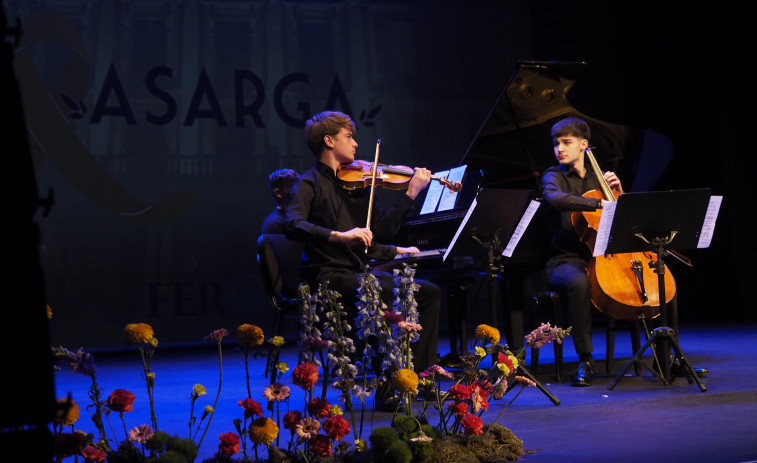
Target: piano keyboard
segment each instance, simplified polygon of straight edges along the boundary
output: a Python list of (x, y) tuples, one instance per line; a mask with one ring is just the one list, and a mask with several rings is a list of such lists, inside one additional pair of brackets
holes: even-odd
[(446, 252), (446, 248), (441, 248), (439, 249), (423, 250), (418, 253), (406, 254), (397, 254), (394, 259), (396, 260), (411, 259), (421, 259), (428, 258), (441, 257)]

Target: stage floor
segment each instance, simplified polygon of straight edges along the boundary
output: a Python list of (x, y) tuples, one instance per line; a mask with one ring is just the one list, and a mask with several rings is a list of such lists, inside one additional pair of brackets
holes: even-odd
[[(551, 345), (543, 348), (540, 355), (539, 379), (561, 403), (556, 407), (538, 388), (527, 388), (504, 414), (500, 423), (511, 429), (533, 453), (521, 458), (526, 462), (578, 461), (583, 462), (637, 462), (642, 461), (735, 463), (757, 461), (757, 325), (724, 324), (707, 326), (681, 326), (680, 346), (695, 367), (706, 367), (711, 375), (703, 380), (707, 392), (679, 377), (667, 387), (645, 370), (640, 377), (626, 376), (610, 391), (607, 386), (633, 355), (628, 333), (617, 332), (615, 359), (609, 376), (604, 369), (605, 332), (598, 328), (594, 334), (597, 374), (592, 387), (574, 388), (566, 381), (552, 381), (554, 359)], [(219, 360), (217, 349), (188, 347), (157, 349), (151, 368), (155, 373), (155, 406), (159, 429), (184, 437), (189, 435), (190, 392), (198, 382), (207, 388), (207, 394), (197, 401), (195, 416), (214, 402), (219, 382)], [(242, 417), (242, 409), (236, 402), (247, 397), (243, 354), (228, 344), (223, 351), (223, 380), (218, 407), (200, 451), (198, 462), (216, 453), (220, 433), (235, 431), (233, 420)], [(134, 410), (125, 414), (127, 428), (149, 423), (149, 406), (141, 374), (141, 361), (136, 350), (127, 352), (95, 352), (98, 382), (106, 395), (116, 388), (131, 390), (137, 397)], [(87, 377), (64, 370), (56, 374), (56, 395), (61, 398), (70, 392), (83, 410), (76, 428), (91, 432), (95, 430), (84, 407), (89, 403), (87, 393), (90, 383)], [(252, 397), (266, 407), (262, 392), (269, 382), (262, 374), (266, 358), (258, 358), (250, 363)], [(391, 413), (367, 412), (363, 436), (367, 439), (372, 426), (387, 425)], [(500, 401), (494, 401), (482, 418), (487, 422), (494, 419), (511, 398), (512, 392)], [(565, 348), (566, 371), (568, 375), (575, 369), (577, 359), (568, 337)], [(295, 348), (286, 346), (281, 357), (293, 368), (297, 362)], [(302, 409), (302, 392), (292, 385), (291, 409)], [(115, 432), (124, 432), (115, 414), (111, 418)], [(330, 390), (328, 396), (330, 403), (337, 403), (337, 391)], [(291, 369), (282, 380), (291, 386)], [(439, 348), (449, 349), (443, 337)], [(649, 364), (650, 354), (648, 350), (643, 359)], [(288, 431), (283, 430), (282, 439), (288, 439)]]

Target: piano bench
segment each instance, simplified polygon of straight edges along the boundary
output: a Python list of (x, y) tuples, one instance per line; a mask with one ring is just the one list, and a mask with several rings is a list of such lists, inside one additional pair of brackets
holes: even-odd
[[(542, 291), (531, 295), (528, 299), (529, 305), (528, 309), (532, 319), (542, 320), (542, 315), (545, 315), (548, 321), (554, 326), (561, 326), (563, 318), (563, 311), (560, 299), (559, 294), (553, 291)], [(563, 370), (563, 344), (554, 342), (552, 343), (554, 347), (555, 367), (555, 378), (558, 382), (562, 380)], [(538, 374), (539, 349), (535, 348), (531, 348), (530, 352), (531, 356), (530, 370), (534, 375)], [(538, 326), (532, 326), (531, 329), (535, 329)]]

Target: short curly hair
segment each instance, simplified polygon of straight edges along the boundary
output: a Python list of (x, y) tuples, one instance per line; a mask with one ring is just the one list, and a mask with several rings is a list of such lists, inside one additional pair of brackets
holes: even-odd
[(349, 115), (335, 111), (326, 111), (318, 114), (307, 120), (305, 127), (305, 138), (308, 146), (316, 157), (320, 156), (325, 148), (324, 136), (328, 135), (335, 136), (342, 128), (346, 128), (350, 130), (354, 133), (356, 132), (356, 127), (354, 122)]

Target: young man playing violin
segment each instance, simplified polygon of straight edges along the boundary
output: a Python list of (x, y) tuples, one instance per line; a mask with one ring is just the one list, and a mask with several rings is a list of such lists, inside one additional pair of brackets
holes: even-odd
[[(415, 247), (400, 247), (380, 243), (391, 238), (396, 234), (403, 219), (410, 211), (416, 197), (429, 183), (432, 173), (424, 168), (417, 168), (405, 192), (391, 209), (374, 215), (371, 226), (366, 228), (369, 205), (368, 189), (347, 190), (341, 186), (336, 174), (340, 165), (352, 163), (355, 158), (357, 143), (354, 137), (356, 130), (354, 122), (345, 114), (329, 110), (316, 115), (307, 121), (305, 129), (306, 142), (317, 159), (316, 166), (304, 173), (293, 189), (291, 201), (286, 210), (286, 233), (288, 237), (306, 243), (305, 251), (307, 262), (304, 272), (306, 278), (313, 282), (328, 281), (330, 289), (338, 291), (347, 310), (354, 312), (354, 303), (357, 299), (358, 276), (369, 260), (389, 261), (399, 254), (409, 254), (419, 252)], [(415, 371), (421, 371), (436, 363), (438, 352), (438, 322), (440, 302), (440, 289), (431, 282), (415, 280), (421, 287), (415, 295), (422, 329), (419, 340), (413, 345)], [(394, 299), (392, 275), (385, 272), (375, 272), (382, 288), (382, 299), (391, 308)]]
[[(599, 189), (599, 182), (589, 164), (584, 162), (585, 150), (589, 147), (590, 129), (586, 122), (579, 118), (569, 117), (554, 124), (551, 131), (555, 155), (559, 165), (548, 168), (544, 173), (542, 179), (543, 198), (550, 207), (548, 220), (553, 231), (548, 253), (546, 272), (549, 287), (557, 291), (572, 322), (571, 336), (579, 359), (579, 366), (572, 382), (572, 386), (591, 386), (594, 366), (591, 326), (592, 319), (591, 290), (587, 269), (591, 256), (590, 247), (581, 242), (571, 222), (571, 214), (575, 211), (593, 211), (602, 207), (605, 200), (581, 196), (588, 191)], [(606, 172), (602, 175), (615, 193), (623, 193), (620, 181), (614, 172)]]

